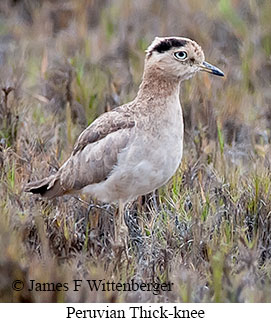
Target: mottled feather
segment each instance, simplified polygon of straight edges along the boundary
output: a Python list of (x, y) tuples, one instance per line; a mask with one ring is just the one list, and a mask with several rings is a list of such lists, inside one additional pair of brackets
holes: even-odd
[(116, 109), (109, 112), (105, 113), (98, 118), (87, 128), (82, 132), (78, 139), (76, 143), (73, 151), (73, 155), (74, 155), (83, 149), (87, 145), (99, 141), (105, 137), (109, 134), (117, 131), (123, 129), (128, 129), (134, 127), (135, 125), (133, 114), (128, 108), (128, 105), (124, 105), (124, 106), (116, 108)]
[(120, 128), (120, 129), (109, 133), (103, 136), (102, 138), (91, 143), (86, 143), (83, 148), (72, 155), (64, 165), (60, 168), (59, 172), (60, 184), (65, 191), (79, 190), (87, 185), (98, 183), (104, 181), (109, 175), (117, 164), (118, 159), (118, 155), (126, 146), (129, 140), (131, 132), (131, 128)]

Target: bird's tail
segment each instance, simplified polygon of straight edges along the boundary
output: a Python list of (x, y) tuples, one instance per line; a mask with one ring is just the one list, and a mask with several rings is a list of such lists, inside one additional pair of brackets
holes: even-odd
[(31, 192), (35, 194), (39, 194), (43, 197), (49, 198), (49, 199), (60, 196), (65, 194), (65, 190), (64, 189), (60, 184), (60, 180), (58, 176), (56, 174), (43, 179), (38, 181), (27, 183), (24, 190), (27, 192)]

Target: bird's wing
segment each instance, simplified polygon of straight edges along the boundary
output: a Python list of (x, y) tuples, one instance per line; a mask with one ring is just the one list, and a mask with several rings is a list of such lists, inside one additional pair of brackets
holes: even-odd
[(72, 155), (60, 169), (58, 173), (61, 187), (67, 192), (74, 190), (79, 190), (85, 186), (103, 181), (107, 178), (117, 164), (118, 156), (119, 152), (126, 147), (130, 137), (130, 135), (135, 124), (133, 117), (128, 111), (117, 109), (102, 115), (102, 116), (97, 119), (79, 136)]
[(87, 128), (80, 135), (76, 143), (72, 154), (68, 160), (64, 163), (57, 173), (39, 181), (28, 183), (25, 188), (26, 192), (38, 193), (47, 198), (53, 198), (59, 196), (78, 190), (88, 185), (98, 183), (104, 181), (110, 174), (117, 164), (120, 151), (124, 149), (128, 143), (135, 124), (133, 115), (129, 110), (127, 105), (125, 105), (102, 115), (98, 118)]
[(119, 130), (133, 128), (135, 123), (133, 116), (126, 108), (126, 106), (123, 106), (109, 112), (105, 113), (98, 118), (88, 127), (82, 132), (78, 138), (76, 143), (72, 154), (75, 155), (82, 150), (89, 144), (96, 142), (106, 137), (106, 136)]

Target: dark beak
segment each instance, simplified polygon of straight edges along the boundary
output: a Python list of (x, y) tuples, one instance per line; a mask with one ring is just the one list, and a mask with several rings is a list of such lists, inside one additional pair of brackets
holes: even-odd
[(218, 76), (222, 76), (223, 78), (224, 74), (221, 70), (214, 66), (206, 62), (204, 62), (200, 65), (200, 69), (201, 71), (205, 71), (207, 72)]

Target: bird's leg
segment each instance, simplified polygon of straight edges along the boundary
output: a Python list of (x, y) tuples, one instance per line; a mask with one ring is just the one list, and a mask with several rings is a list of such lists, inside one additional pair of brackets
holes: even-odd
[(124, 209), (124, 205), (122, 201), (119, 201), (119, 206), (117, 218), (117, 221), (114, 221), (115, 227), (115, 240), (118, 244), (123, 245), (127, 248), (128, 233), (128, 229), (125, 223), (124, 219), (125, 213), (124, 215), (125, 210)]
[(100, 212), (96, 210), (98, 209), (96, 202), (97, 201), (94, 201), (90, 210), (93, 208), (94, 208), (94, 211), (90, 218), (90, 229), (97, 229), (98, 227), (99, 218)]
[(140, 196), (138, 199), (137, 204), (137, 214), (139, 214), (141, 215), (137, 217), (138, 224), (140, 228), (141, 232), (144, 232), (144, 223), (142, 215), (144, 210), (144, 199), (143, 201), (144, 196)]
[(124, 205), (122, 201), (119, 201), (119, 220), (120, 228), (121, 228), (125, 225), (124, 216)]

